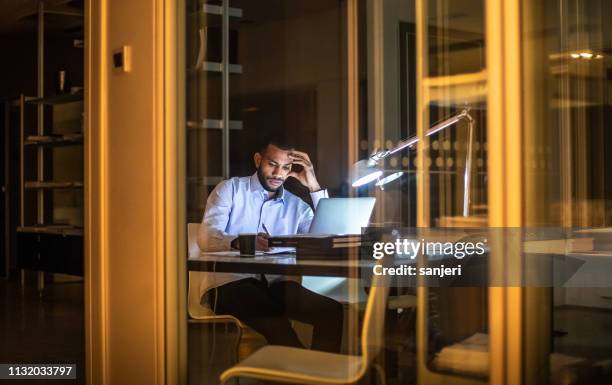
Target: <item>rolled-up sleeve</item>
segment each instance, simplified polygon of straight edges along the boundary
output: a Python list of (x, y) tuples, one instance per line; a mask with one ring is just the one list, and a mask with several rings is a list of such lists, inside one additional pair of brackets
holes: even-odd
[(229, 234), (225, 231), (228, 223), (233, 201), (233, 185), (229, 179), (220, 183), (216, 186), (208, 197), (204, 216), (198, 237), (198, 243), (201, 250), (206, 251), (222, 251), (231, 249), (231, 241), (237, 236)]
[[(313, 219), (314, 218), (314, 214), (313, 210), (309, 206), (301, 216), (300, 221), (298, 227), (298, 233), (308, 233)], [(310, 194), (315, 210), (321, 198), (329, 198), (328, 192), (325, 188), (325, 190), (321, 190), (311, 193)]]
[(323, 189), (315, 192), (310, 193), (310, 194), (315, 210), (318, 205), (318, 202), (323, 198), (329, 198), (328, 192), (327, 189)]

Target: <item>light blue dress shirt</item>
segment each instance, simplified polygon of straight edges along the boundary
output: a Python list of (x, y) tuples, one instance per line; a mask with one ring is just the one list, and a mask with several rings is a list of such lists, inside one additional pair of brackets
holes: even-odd
[[(286, 235), (308, 232), (314, 213), (310, 206), (297, 196), (282, 188), (274, 198), (269, 199), (269, 192), (263, 188), (256, 173), (249, 177), (235, 177), (218, 184), (211, 193), (208, 198), (205, 212), (198, 237), (198, 243), (202, 251), (226, 251), (231, 249), (230, 243), (238, 234), (268, 232), (271, 236)], [(213, 273), (202, 273), (201, 294), (213, 287), (219, 286), (232, 281), (254, 276), (247, 274)], [(325, 189), (310, 194), (315, 208), (321, 198), (325, 198), (329, 196)]]

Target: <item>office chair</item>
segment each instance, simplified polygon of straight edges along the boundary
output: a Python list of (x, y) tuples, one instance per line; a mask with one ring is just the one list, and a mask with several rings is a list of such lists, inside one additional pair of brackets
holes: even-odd
[[(208, 303), (201, 303), (200, 288), (200, 283), (204, 273), (200, 272), (190, 271), (188, 283), (188, 313), (190, 317), (189, 323), (218, 323), (233, 324), (237, 327), (238, 335), (235, 350), (235, 359), (238, 360), (238, 352), (240, 341), (242, 337), (243, 331), (247, 326), (234, 316), (228, 315), (216, 315)], [(200, 227), (200, 223), (188, 223), (188, 253), (189, 257), (194, 257), (200, 254), (200, 249), (197, 240)]]
[(231, 378), (246, 377), (262, 380), (291, 383), (316, 385), (321, 384), (350, 384), (359, 381), (365, 374), (370, 366), (375, 368), (379, 376), (380, 383), (384, 385), (385, 379), (383, 369), (379, 366), (372, 363), (382, 348), (384, 337), (384, 328), (387, 298), (389, 289), (388, 276), (374, 276), (366, 307), (361, 335), (361, 356), (339, 354), (289, 347), (270, 345), (263, 347), (239, 363), (223, 372), (220, 377), (221, 384), (227, 383)]

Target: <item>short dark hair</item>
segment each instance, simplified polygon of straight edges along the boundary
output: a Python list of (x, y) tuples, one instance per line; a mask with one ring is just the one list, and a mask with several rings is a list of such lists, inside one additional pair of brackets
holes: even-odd
[(264, 137), (259, 141), (259, 145), (257, 151), (263, 155), (267, 149), (270, 144), (282, 150), (288, 151), (294, 149), (295, 145), (291, 142), (287, 140), (282, 136), (278, 135), (269, 135)]

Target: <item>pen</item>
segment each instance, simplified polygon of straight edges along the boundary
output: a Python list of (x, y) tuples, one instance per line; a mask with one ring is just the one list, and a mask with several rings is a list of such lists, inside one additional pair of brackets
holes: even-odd
[(271, 235), (265, 224), (262, 221), (262, 227), (264, 231), (265, 231), (267, 235)]
[[(265, 232), (268, 236), (269, 238), (271, 235), (269, 231), (263, 222), (262, 223), (262, 227)], [(268, 247), (270, 247), (271, 246), (269, 242), (269, 239), (268, 241)]]

